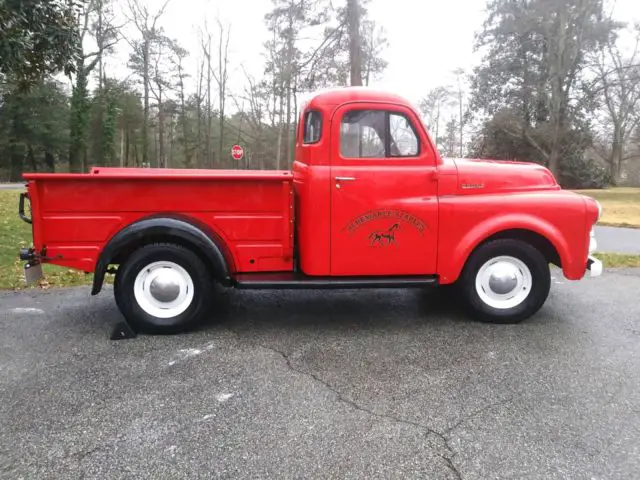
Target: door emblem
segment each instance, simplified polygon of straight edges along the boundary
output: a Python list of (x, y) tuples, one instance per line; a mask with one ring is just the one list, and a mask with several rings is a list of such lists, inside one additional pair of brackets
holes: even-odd
[(391, 244), (396, 245), (395, 234), (396, 230), (400, 228), (399, 224), (395, 222), (388, 230), (384, 231), (376, 231), (372, 232), (369, 236), (370, 242), (371, 240), (370, 246), (378, 245), (379, 246), (390, 246)]
[[(415, 228), (422, 236), (427, 228), (425, 222), (411, 213), (402, 210), (392, 209), (380, 209), (366, 212), (352, 219), (341, 231), (346, 231), (351, 235), (365, 225), (373, 221), (384, 220), (395, 220), (394, 224), (397, 224), (399, 228), (401, 222)], [(389, 233), (383, 229), (380, 229), (382, 234), (392, 234), (396, 231)], [(381, 233), (377, 230), (370, 235)]]
[(480, 189), (484, 188), (484, 184), (482, 183), (478, 183), (480, 184), (462, 184), (461, 187), (463, 189)]

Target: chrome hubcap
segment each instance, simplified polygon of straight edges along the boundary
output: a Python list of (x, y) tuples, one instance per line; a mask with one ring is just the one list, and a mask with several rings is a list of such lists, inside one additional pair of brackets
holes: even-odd
[(171, 302), (177, 298), (180, 292), (180, 287), (179, 278), (176, 278), (177, 274), (172, 269), (164, 269), (151, 281), (149, 288), (149, 292), (154, 298), (160, 302), (167, 303)]
[(525, 263), (515, 257), (507, 256), (499, 256), (488, 261), (479, 269), (476, 279), (476, 290), (482, 301), (493, 308), (502, 309), (514, 308), (520, 304), (529, 296), (533, 283), (531, 272)]
[(158, 261), (148, 265), (138, 273), (134, 283), (134, 296), (140, 308), (150, 315), (160, 318), (171, 318), (179, 315), (188, 309), (194, 299), (194, 283), (188, 272), (181, 266), (173, 262), (165, 261)]
[(502, 262), (491, 267), (490, 268), (491, 272), (489, 274), (489, 289), (497, 294), (502, 295), (507, 294), (515, 289), (518, 283), (516, 267), (508, 262)]

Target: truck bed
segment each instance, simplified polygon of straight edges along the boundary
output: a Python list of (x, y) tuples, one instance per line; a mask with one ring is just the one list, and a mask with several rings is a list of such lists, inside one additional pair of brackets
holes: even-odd
[(101, 168), (95, 168), (86, 174), (53, 174), (39, 173), (25, 174), (31, 206), (31, 214), (34, 219), (34, 245), (39, 252), (46, 246), (46, 262), (92, 272), (103, 247), (122, 228), (145, 217), (164, 215), (179, 216), (208, 227), (225, 245), (235, 273), (291, 271), (293, 267), (293, 180), (291, 172), (281, 171)]

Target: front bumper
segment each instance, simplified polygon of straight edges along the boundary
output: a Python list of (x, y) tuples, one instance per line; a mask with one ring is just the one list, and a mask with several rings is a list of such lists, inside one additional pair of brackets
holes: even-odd
[(598, 259), (590, 255), (587, 262), (587, 268), (590, 274), (590, 277), (598, 277), (602, 275), (603, 270), (603, 266), (602, 262)]
[(589, 249), (589, 254), (587, 262), (587, 268), (589, 271), (591, 277), (597, 277), (602, 275), (603, 265), (601, 261), (592, 255), (597, 249), (597, 241), (595, 237), (595, 230), (593, 227), (590, 232)]

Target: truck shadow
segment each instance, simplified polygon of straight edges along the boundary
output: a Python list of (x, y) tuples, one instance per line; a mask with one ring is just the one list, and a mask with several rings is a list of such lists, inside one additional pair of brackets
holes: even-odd
[(423, 290), (409, 289), (380, 290), (320, 291), (311, 290), (299, 291), (250, 291), (218, 290), (216, 297), (216, 302), (211, 316), (197, 331), (210, 331), (219, 328), (241, 329), (302, 328), (342, 329), (357, 326), (372, 328), (387, 328), (391, 325), (397, 325), (405, 328), (409, 325), (474, 323), (464, 316), (464, 312), (454, 294), (446, 289), (427, 289)]

